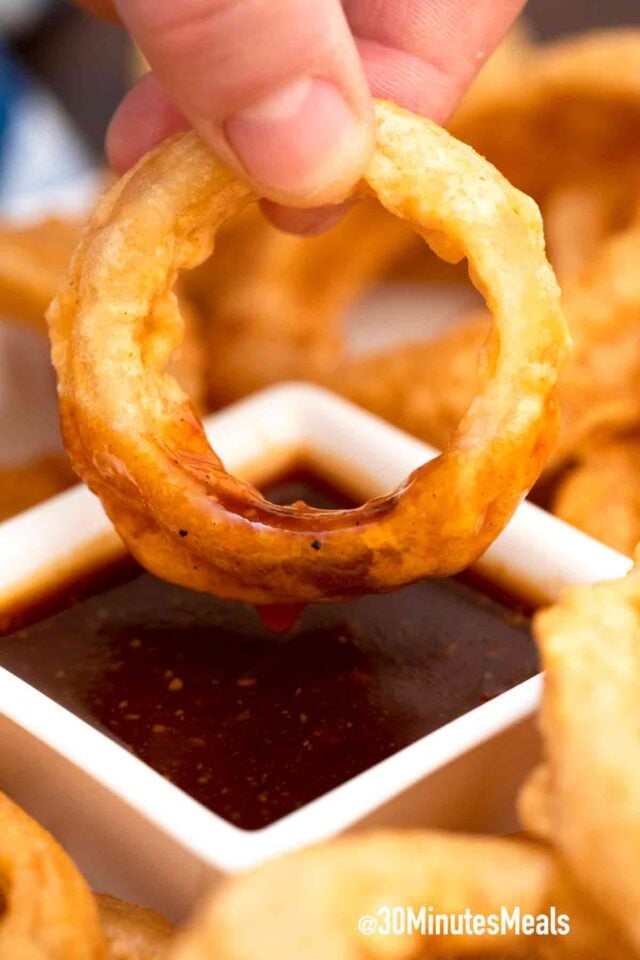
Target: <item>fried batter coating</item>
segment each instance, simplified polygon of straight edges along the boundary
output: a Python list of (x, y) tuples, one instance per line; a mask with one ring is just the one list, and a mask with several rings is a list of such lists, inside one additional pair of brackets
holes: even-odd
[(0, 916), (0, 957), (4, 960), (106, 960), (105, 946), (95, 901), (87, 885), (68, 856), (48, 833), (5, 795), (0, 792), (0, 888), (3, 900)]
[(541, 719), (549, 781), (548, 810), (550, 832), (555, 848), (577, 881), (619, 931), (625, 935), (636, 956), (640, 953), (640, 821), (640, 736), (640, 567), (636, 567), (625, 579), (570, 589), (559, 603), (535, 616), (534, 628), (546, 674)]
[(562, 374), (559, 391), (563, 418), (563, 428), (552, 460), (555, 465), (588, 451), (595, 442), (632, 428), (640, 419), (640, 395), (637, 388), (640, 376), (640, 272), (633, 266), (640, 261), (640, 225), (610, 238), (587, 269), (564, 291), (563, 304), (574, 342), (573, 353)]
[(487, 914), (518, 906), (525, 912), (537, 913), (544, 908), (554, 869), (549, 853), (537, 845), (495, 838), (469, 837), (418, 831), (397, 831), (344, 839), (270, 863), (228, 884), (203, 912), (177, 945), (171, 960), (301, 960), (386, 958), (408, 960), (413, 958), (500, 955), (522, 956), (529, 949), (526, 939), (512, 934), (504, 937), (442, 936), (434, 939), (412, 936), (362, 935), (357, 926), (360, 916), (375, 916), (381, 905), (401, 905), (418, 910), (427, 904), (439, 913), (475, 912)]
[[(25, 228), (8, 223), (0, 225), (0, 318), (33, 327), (43, 333), (47, 332), (45, 313), (62, 282), (81, 233), (82, 222), (72, 218), (46, 218)], [(170, 370), (189, 395), (199, 411), (208, 410), (208, 355), (202, 331), (202, 318), (194, 303), (185, 295), (180, 303), (184, 326), (184, 338), (170, 364)]]
[(493, 162), (522, 189), (532, 193), (541, 204), (549, 190), (562, 182), (569, 184), (588, 178), (598, 169), (624, 161), (624, 172), (632, 178), (640, 146), (640, 75), (637, 52), (640, 44), (640, 30), (631, 28), (595, 31), (554, 42), (527, 48), (526, 54), (513, 59), (509, 82), (493, 84), (487, 95), (463, 104), (450, 126), (453, 133), (470, 143)]
[(638, 215), (640, 194), (640, 81), (639, 60), (640, 30), (621, 28), (590, 33), (542, 45), (532, 45), (510, 54), (508, 81), (487, 84), (483, 95), (465, 100), (451, 124), (451, 131), (487, 156), (514, 184), (532, 195), (541, 206), (545, 222), (549, 222), (550, 258), (563, 281), (575, 274), (595, 251), (595, 244), (611, 233), (631, 225)]
[[(633, 960), (621, 934), (577, 888), (553, 852), (546, 847), (529, 841), (409, 830), (374, 833), (343, 839), (271, 863), (228, 883), (200, 912), (172, 949), (171, 960), (296, 960), (423, 960), (442, 957), (524, 957), (545, 960), (602, 960), (603, 956), (624, 960)], [(570, 936), (551, 936), (544, 920), (537, 936), (527, 936), (512, 929), (496, 934), (438, 928), (405, 935), (386, 935), (380, 907), (404, 907), (418, 917), (421, 907), (435, 914), (500, 916), (502, 912), (538, 916), (554, 911), (570, 918)], [(380, 918), (379, 931), (365, 936), (357, 927), (360, 917)]]
[(550, 507), (554, 514), (608, 545), (631, 556), (640, 538), (640, 440), (624, 438), (597, 445), (562, 476), (554, 492)]
[(538, 475), (553, 444), (557, 427), (556, 381), (568, 344), (557, 283), (545, 256), (539, 210), (479, 156), (438, 127), (389, 103), (376, 103), (377, 145), (359, 191), (373, 193), (393, 215), (408, 222), (445, 261), (467, 258), (472, 279), (493, 311), (497, 331), (482, 387), (444, 453), (415, 472), (398, 491), (349, 511), (320, 511), (298, 505), (284, 507), (268, 504), (257, 491), (226, 473), (180, 388), (163, 368), (181, 329), (172, 284), (179, 269), (198, 265), (209, 255), (218, 225), (257, 199), (248, 185), (234, 177), (192, 132), (169, 140), (147, 156), (103, 198), (83, 235), (64, 286), (48, 312), (65, 442), (77, 470), (96, 492), (130, 550), (145, 566), (169, 580), (217, 594), (258, 603), (288, 603), (385, 590), (426, 575), (448, 575), (475, 560), (495, 538)]
[(108, 960), (166, 960), (174, 930), (173, 926), (164, 917), (152, 910), (132, 904), (106, 894), (97, 894), (96, 899), (98, 906), (101, 925), (107, 942), (107, 952)]

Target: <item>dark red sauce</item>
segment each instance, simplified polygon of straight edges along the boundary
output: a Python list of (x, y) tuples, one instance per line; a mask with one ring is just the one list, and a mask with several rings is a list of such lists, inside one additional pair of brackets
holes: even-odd
[[(538, 667), (526, 616), (458, 580), (428, 580), (386, 595), (365, 597), (340, 604), (310, 604), (287, 634), (274, 634), (265, 627), (252, 607), (179, 588), (138, 571), (127, 583), (105, 584), (89, 597), (0, 641), (0, 663), (108, 734), (216, 813), (247, 830), (262, 827), (326, 792), (436, 728), (532, 675)], [(268, 489), (267, 496), (281, 503), (303, 499), (315, 506), (345, 506), (345, 499), (310, 477), (301, 476)]]

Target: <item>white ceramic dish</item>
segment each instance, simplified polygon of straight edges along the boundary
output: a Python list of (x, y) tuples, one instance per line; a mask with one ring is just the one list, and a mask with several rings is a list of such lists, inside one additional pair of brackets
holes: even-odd
[[(5, 670), (0, 670), (0, 785), (59, 836), (95, 886), (152, 905), (178, 919), (185, 914), (205, 883), (283, 852), (344, 831), (377, 824), (417, 824), (500, 831), (513, 827), (513, 797), (523, 776), (535, 758), (537, 745), (533, 720), (541, 683), (537, 676), (451, 722), (308, 805), (257, 832), (240, 830), (213, 814), (111, 740)], [(414, 468), (436, 453), (432, 449), (328, 392), (303, 384), (287, 384), (262, 392), (208, 419), (208, 432), (229, 470), (261, 483), (300, 460), (359, 495), (367, 498), (391, 489)], [(0, 614), (18, 599), (67, 576), (81, 557), (107, 555), (121, 549), (97, 500), (81, 486), (0, 525)], [(486, 573), (542, 599), (552, 599), (562, 585), (620, 576), (630, 567), (628, 560), (526, 502), (520, 507), (510, 525), (477, 566)]]

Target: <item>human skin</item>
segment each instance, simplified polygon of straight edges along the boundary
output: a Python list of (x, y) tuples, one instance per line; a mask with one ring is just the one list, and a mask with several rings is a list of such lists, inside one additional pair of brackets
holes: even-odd
[(221, 158), (256, 185), (265, 199), (269, 215), (282, 228), (302, 234), (324, 230), (340, 212), (323, 208), (340, 200), (361, 176), (372, 146), (372, 97), (386, 98), (441, 123), (449, 117), (470, 82), (521, 10), (526, 0), (182, 0), (79, 0), (98, 15), (121, 21), (128, 29), (152, 68), (123, 99), (108, 130), (107, 149), (110, 163), (117, 172), (125, 172), (146, 150), (173, 133), (192, 125)]

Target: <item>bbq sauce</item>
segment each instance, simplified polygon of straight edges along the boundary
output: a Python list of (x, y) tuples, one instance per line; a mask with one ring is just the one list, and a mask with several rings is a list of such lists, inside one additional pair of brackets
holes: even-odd
[[(275, 634), (268, 629), (251, 606), (189, 591), (138, 571), (122, 584), (106, 583), (93, 594), (49, 618), (0, 640), (0, 663), (113, 738), (210, 809), (243, 829), (258, 829), (300, 807), (447, 722), (536, 673), (538, 666), (526, 616), (457, 579), (423, 581), (386, 595), (368, 596), (342, 603), (307, 605), (288, 634)], [(269, 498), (282, 504), (301, 499), (316, 507), (349, 506), (344, 497), (309, 475), (297, 475), (265, 491)]]

